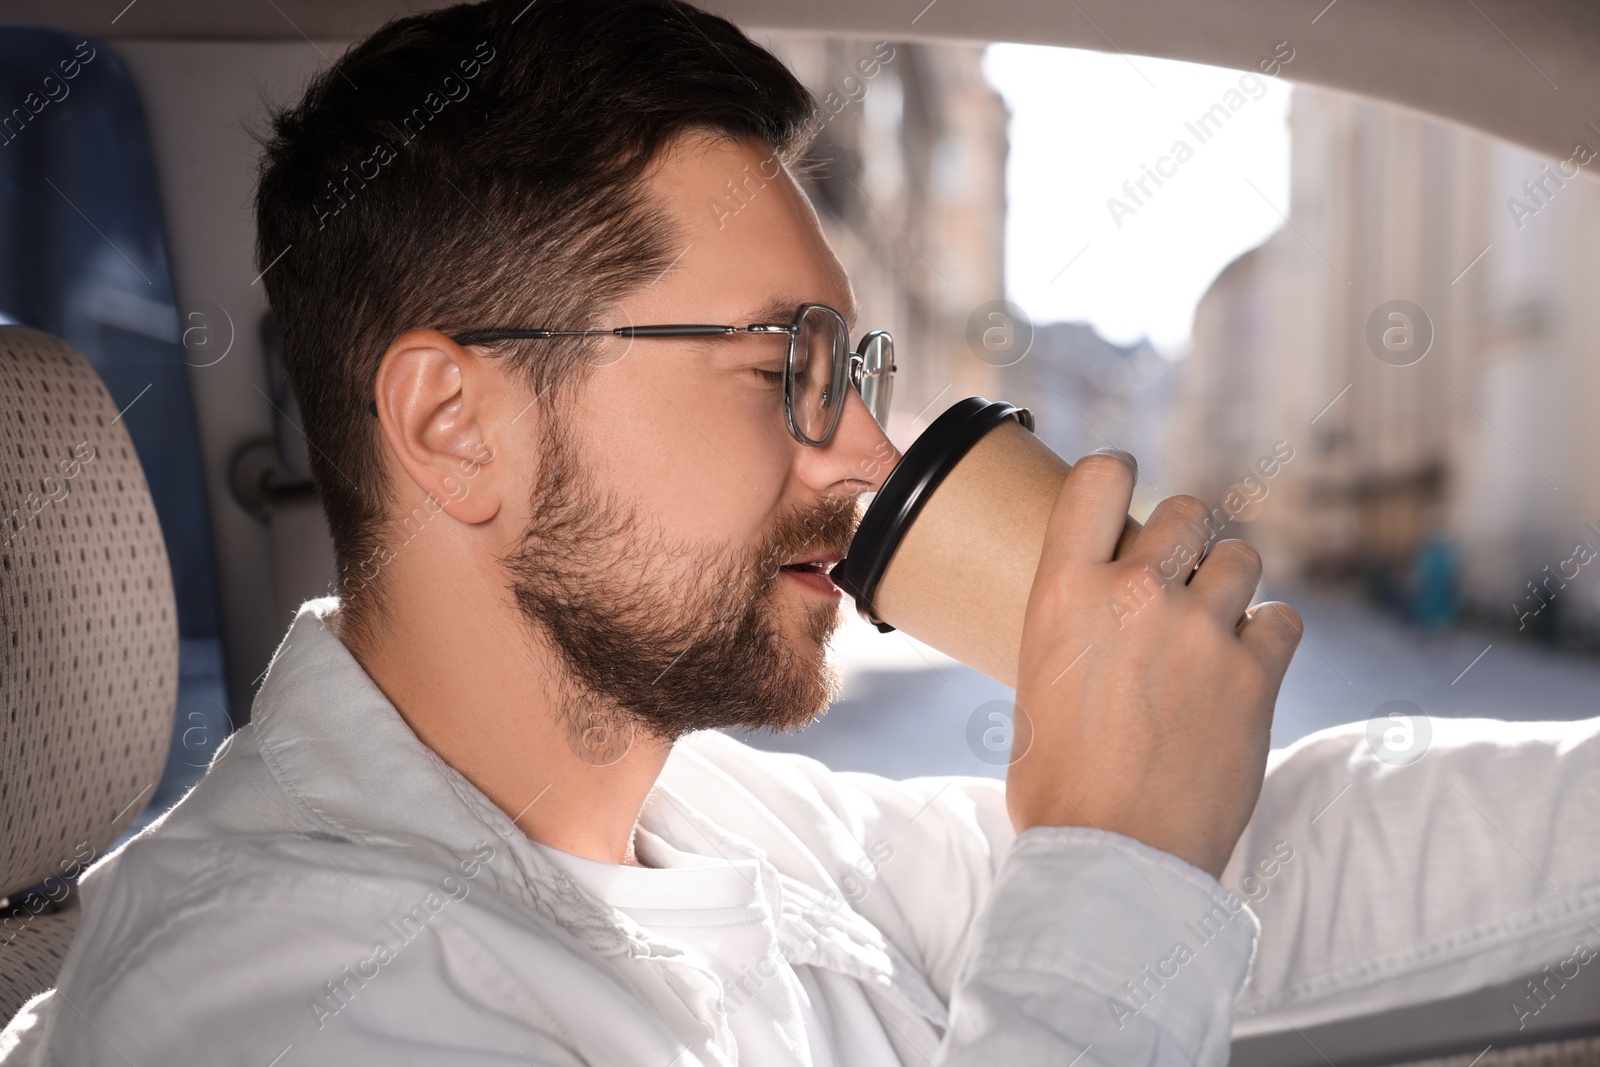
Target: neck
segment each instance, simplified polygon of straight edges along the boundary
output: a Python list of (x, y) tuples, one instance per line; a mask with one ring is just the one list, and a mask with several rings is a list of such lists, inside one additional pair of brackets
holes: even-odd
[(672, 743), (630, 733), (625, 716), (595, 716), (596, 700), (579, 689), (499, 588), (486, 577), (428, 568), (430, 573), (393, 574), (385, 589), (384, 620), (350, 650), (421, 741), (489, 798), (533, 841), (581, 857), (614, 864), (634, 863), (633, 832), (641, 809), (670, 752)]

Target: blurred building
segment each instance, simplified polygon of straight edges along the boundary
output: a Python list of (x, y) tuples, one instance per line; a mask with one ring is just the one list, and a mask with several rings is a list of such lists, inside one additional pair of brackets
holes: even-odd
[(1107, 445), (1124, 449), (1138, 457), (1141, 465), (1140, 497), (1132, 509), (1139, 514), (1156, 503), (1165, 474), (1160, 462), (1166, 452), (1174, 366), (1146, 340), (1122, 346), (1102, 338), (1090, 323), (1059, 322), (1035, 326), (1027, 356), (1003, 371), (1003, 398), (1027, 407), (1035, 414), (1037, 434), (1057, 453), (1071, 460)]
[(1600, 550), (1600, 421), (1592, 413), (1600, 388), (1600, 305), (1590, 297), (1600, 279), (1600, 188), (1587, 173), (1596, 170), (1594, 131), (1575, 131), (1575, 157), (1549, 161), (1466, 130), (1319, 88), (1297, 87), (1291, 105), (1292, 169), (1288, 224), (1222, 271), (1197, 309), (1191, 357), (1182, 369), (1169, 454), (1175, 487), (1215, 500), (1279, 440), (1295, 450), (1251, 518), (1236, 528), (1262, 547), (1271, 578), (1314, 577), (1357, 579), (1399, 601), (1424, 543), (1445, 544), (1461, 559), (1461, 588), (1468, 606), (1490, 623), (1592, 642), (1600, 635), (1600, 584), (1580, 547)]
[(812, 152), (811, 192), (828, 236), (852, 280), (862, 312), (857, 331), (888, 329), (896, 339), (897, 366), (891, 435), (902, 448), (919, 428), (956, 400), (972, 394), (996, 395), (996, 368), (975, 357), (965, 340), (969, 316), (981, 305), (1004, 296), (1004, 228), (1008, 111), (981, 74), (982, 46), (929, 45), (775, 35), (766, 44), (790, 66), (818, 100), (821, 127)]

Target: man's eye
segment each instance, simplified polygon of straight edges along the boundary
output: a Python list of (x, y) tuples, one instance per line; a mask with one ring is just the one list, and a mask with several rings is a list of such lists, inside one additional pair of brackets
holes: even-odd
[(769, 385), (781, 386), (785, 376), (783, 371), (779, 370), (775, 371), (762, 368), (752, 368), (753, 372)]

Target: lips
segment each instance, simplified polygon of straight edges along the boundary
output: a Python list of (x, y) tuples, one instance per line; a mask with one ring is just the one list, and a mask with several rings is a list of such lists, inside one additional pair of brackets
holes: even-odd
[(781, 565), (781, 569), (793, 571), (818, 573), (825, 574), (842, 558), (842, 554), (830, 554), (796, 559)]
[(791, 583), (826, 600), (836, 601), (843, 595), (841, 590), (828, 571), (842, 558), (842, 554), (831, 553), (826, 555), (816, 554), (797, 557), (780, 566), (780, 572), (788, 577)]

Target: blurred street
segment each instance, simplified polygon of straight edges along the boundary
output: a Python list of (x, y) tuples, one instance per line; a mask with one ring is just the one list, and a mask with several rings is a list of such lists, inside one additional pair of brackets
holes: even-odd
[[(1362, 602), (1326, 594), (1279, 594), (1304, 615), (1307, 631), (1286, 678), (1274, 721), (1273, 744), (1278, 748), (1320, 728), (1369, 718), (1387, 700), (1410, 700), (1432, 717), (1487, 717), (1522, 720), (1571, 719), (1600, 715), (1600, 657), (1554, 651), (1499, 635), (1481, 635), (1465, 630), (1427, 638)], [(758, 747), (808, 754), (839, 770), (863, 770), (898, 778), (935, 774), (1004, 775), (1003, 734), (984, 734), (1003, 722), (990, 715), (1009, 711), (1009, 689), (897, 633), (882, 635), (854, 620), (841, 631), (834, 648), (844, 676), (844, 695), (823, 720), (797, 735), (755, 735), (746, 739)]]

